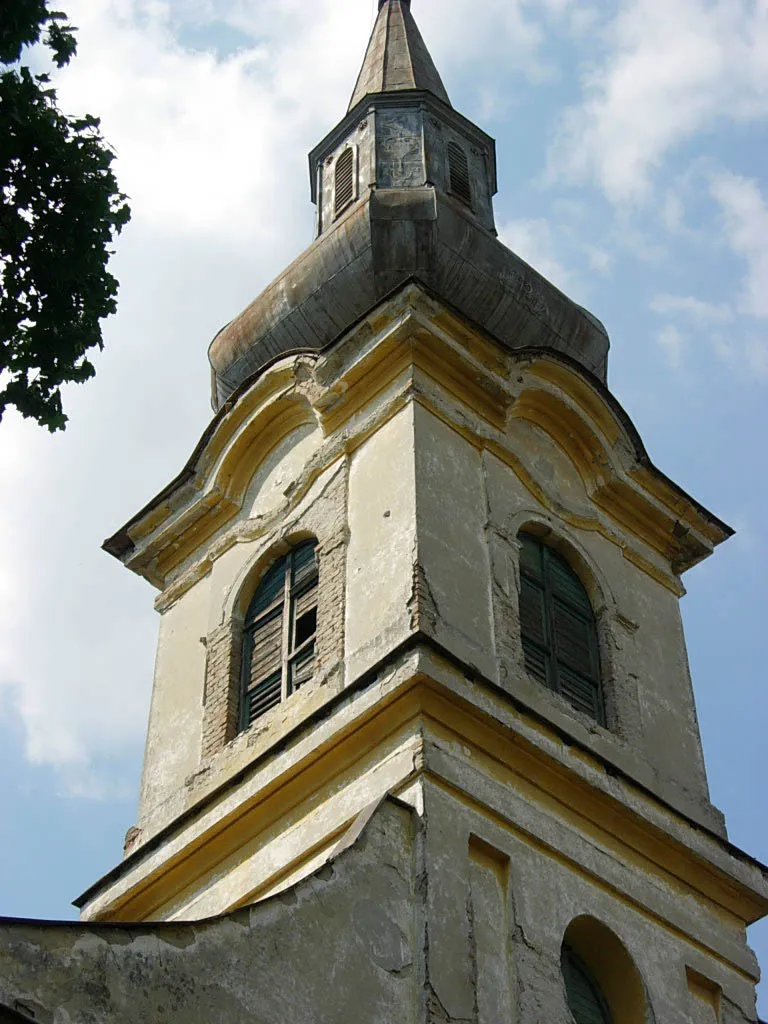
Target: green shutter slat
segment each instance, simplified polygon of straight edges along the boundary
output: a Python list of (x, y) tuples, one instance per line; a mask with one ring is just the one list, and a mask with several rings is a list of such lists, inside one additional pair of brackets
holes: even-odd
[(576, 671), (590, 677), (595, 674), (593, 637), (594, 626), (591, 620), (573, 611), (567, 606), (555, 598), (553, 602), (553, 622), (557, 659)]
[(519, 534), (521, 567), (520, 606), (521, 637), (527, 671), (540, 682), (553, 688), (577, 710), (603, 724), (604, 716), (600, 686), (599, 661), (596, 625), (589, 598), (579, 578), (561, 556), (547, 547), (536, 536)]
[(558, 687), (562, 695), (578, 710), (598, 720), (600, 716), (599, 711), (599, 691), (595, 682), (584, 677), (562, 665), (558, 665), (557, 669)]
[(253, 621), (261, 613), (277, 601), (282, 596), (284, 589), (287, 560), (284, 556), (273, 566), (267, 572), (262, 579), (250, 604), (246, 618), (246, 623)]
[(523, 642), (526, 670), (540, 682), (544, 684), (548, 684), (549, 672), (549, 659), (545, 651), (541, 649), (524, 637)]
[(301, 654), (296, 656), (291, 666), (291, 692), (295, 691), (312, 679), (314, 668), (314, 644), (311, 644), (301, 652)]
[(569, 601), (574, 605), (587, 613), (592, 614), (591, 602), (579, 578), (567, 563), (554, 552), (548, 551), (547, 564), (547, 572), (553, 593)]
[(316, 544), (309, 542), (300, 546), (293, 552), (292, 585), (293, 589), (300, 589), (317, 578)]
[(525, 639), (541, 645), (547, 645), (544, 592), (533, 582), (523, 576), (521, 580), (520, 603), (520, 614), (522, 634)]
[(282, 694), (282, 672), (277, 672), (247, 694), (247, 710), (246, 725), (250, 724), (280, 703)]
[(250, 686), (255, 685), (267, 676), (280, 671), (282, 650), (282, 609), (279, 610), (252, 630), (249, 647), (250, 653), (249, 682)]
[(525, 534), (519, 535), (520, 549), (520, 563), (523, 570), (540, 580), (543, 579), (542, 554), (542, 546), (537, 540), (530, 536)]
[(562, 963), (568, 1005), (576, 1024), (610, 1024), (611, 1018), (605, 1001), (597, 985), (585, 968), (571, 952), (565, 952)]

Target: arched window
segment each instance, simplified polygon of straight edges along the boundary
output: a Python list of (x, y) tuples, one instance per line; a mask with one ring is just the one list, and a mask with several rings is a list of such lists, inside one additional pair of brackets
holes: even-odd
[(353, 148), (347, 148), (340, 155), (336, 161), (335, 167), (334, 198), (334, 209), (336, 216), (353, 201), (355, 193), (354, 170), (354, 152)]
[(450, 190), (455, 196), (467, 205), (472, 206), (472, 196), (467, 154), (456, 142), (449, 142), (447, 148)]
[(561, 965), (567, 1003), (576, 1024), (654, 1024), (655, 1016), (648, 1000), (643, 980), (629, 952), (616, 935), (600, 921), (586, 914), (573, 920), (566, 929), (561, 948)]
[(561, 962), (568, 1006), (576, 1024), (611, 1024), (611, 1016), (605, 999), (597, 982), (586, 966), (570, 948), (563, 947)]
[(317, 619), (317, 592), (318, 576), (315, 541), (308, 541), (296, 547), (271, 567), (263, 577), (249, 606), (244, 626), (240, 728), (245, 729), (254, 721), (309, 681), (313, 676)]
[(596, 623), (590, 600), (578, 576), (563, 558), (533, 535), (521, 533), (519, 539), (521, 546), (521, 563), (520, 617), (522, 642), (527, 671), (541, 682), (562, 695), (575, 708), (604, 724), (604, 713), (601, 689)]

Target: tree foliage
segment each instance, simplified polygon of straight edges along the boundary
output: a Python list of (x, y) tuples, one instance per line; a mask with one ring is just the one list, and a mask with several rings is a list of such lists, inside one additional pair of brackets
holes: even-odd
[(76, 53), (75, 33), (63, 13), (47, 9), (49, 0), (0, 0), (0, 420), (10, 406), (53, 431), (64, 428), (67, 418), (62, 409), (61, 384), (88, 380), (96, 371), (85, 353), (103, 345), (100, 321), (116, 309), (117, 280), (107, 271), (113, 241), (131, 215), (111, 168), (114, 155), (103, 140), (96, 117), (69, 118), (60, 111), (48, 74), (32, 72), (25, 62), (30, 45), (43, 44), (58, 69), (64, 67)]

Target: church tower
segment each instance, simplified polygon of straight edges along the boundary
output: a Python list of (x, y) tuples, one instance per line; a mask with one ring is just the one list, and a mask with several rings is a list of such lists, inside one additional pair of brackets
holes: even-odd
[[(100, 1018), (150, 1020), (520, 1024), (754, 1023), (757, 966), (744, 927), (768, 912), (767, 869), (729, 843), (721, 813), (710, 803), (679, 608), (683, 574), (732, 534), (729, 528), (655, 467), (631, 421), (607, 386), (608, 337), (602, 325), (499, 242), (494, 228), (495, 145), (488, 135), (453, 108), (406, 0), (383, 0), (347, 114), (309, 155), (317, 235), (309, 248), (211, 342), (213, 419), (181, 473), (104, 545), (156, 588), (160, 631), (137, 824), (127, 837), (124, 861), (78, 901), (95, 974), (114, 1000)], [(35, 934), (27, 948), (46, 948), (48, 982), (19, 970), (15, 985), (45, 1006), (69, 1006), (66, 983), (49, 967), (63, 946)]]

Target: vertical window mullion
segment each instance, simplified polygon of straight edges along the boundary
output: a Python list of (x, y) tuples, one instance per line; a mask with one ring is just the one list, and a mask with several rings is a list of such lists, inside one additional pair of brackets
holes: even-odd
[(243, 652), (241, 662), (241, 688), (239, 722), (239, 730), (241, 731), (247, 728), (249, 723), (249, 701), (250, 671), (253, 646), (253, 629), (247, 629), (243, 641)]
[(543, 579), (545, 614), (545, 627), (547, 631), (547, 642), (549, 653), (549, 684), (551, 689), (559, 693), (560, 691), (558, 664), (558, 656), (554, 616), (554, 601), (550, 577), (550, 556), (549, 549), (542, 544), (542, 573)]
[(291, 642), (292, 614), (292, 583), (294, 554), (292, 550), (286, 559), (282, 621), (281, 667), (282, 671), (281, 695), (284, 702), (289, 695), (290, 671), (289, 662)]

